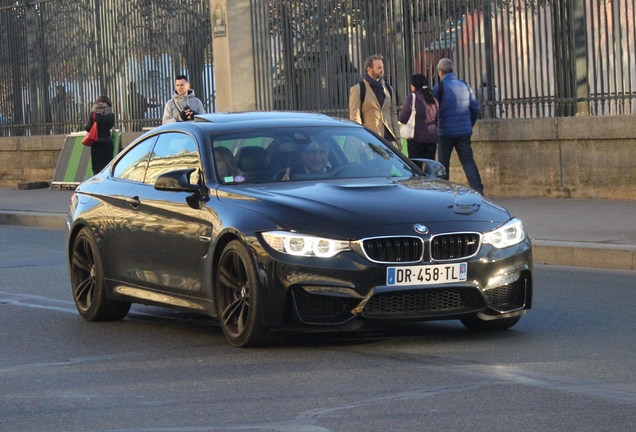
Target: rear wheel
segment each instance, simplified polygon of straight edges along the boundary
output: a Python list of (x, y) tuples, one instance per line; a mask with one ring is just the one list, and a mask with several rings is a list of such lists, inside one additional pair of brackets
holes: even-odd
[(131, 305), (127, 302), (113, 301), (108, 299), (104, 285), (104, 276), (101, 258), (96, 244), (88, 228), (83, 228), (77, 236), (73, 244), (70, 269), (70, 274), (73, 296), (76, 307), (81, 316), (88, 321), (108, 321), (121, 320), (127, 315)]
[(480, 331), (488, 331), (505, 330), (510, 328), (517, 324), (521, 317), (520, 315), (514, 317), (497, 319), (491, 320), (484, 320), (476, 316), (467, 317), (460, 320), (465, 327), (471, 330)]
[(234, 240), (227, 245), (223, 251), (220, 260), (215, 284), (217, 309), (222, 329), (229, 343), (238, 347), (247, 347), (263, 345), (267, 341), (268, 331), (262, 324), (261, 295), (260, 286), (253, 258), (244, 245), (239, 240)]

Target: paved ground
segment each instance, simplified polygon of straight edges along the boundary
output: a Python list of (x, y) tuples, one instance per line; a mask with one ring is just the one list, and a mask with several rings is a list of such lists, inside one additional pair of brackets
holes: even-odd
[[(535, 263), (617, 269), (636, 270), (636, 201), (556, 199), (540, 198), (489, 198), (493, 202), (506, 208), (517, 217), (523, 220), (525, 228), (532, 239)], [(0, 188), (0, 224), (63, 229), (64, 217), (73, 191), (65, 189), (43, 189), (23, 190)]]
[(532, 198), (493, 198), (492, 201), (505, 207), (524, 222), (524, 226), (532, 240), (535, 263), (630, 270), (636, 270), (636, 201)]

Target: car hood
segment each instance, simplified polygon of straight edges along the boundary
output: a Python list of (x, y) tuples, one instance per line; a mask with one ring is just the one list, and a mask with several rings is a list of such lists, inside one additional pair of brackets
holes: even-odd
[(388, 179), (384, 181), (361, 179), (315, 183), (301, 182), (246, 186), (223, 186), (216, 191), (220, 202), (260, 213), (281, 228), (311, 233), (321, 233), (328, 232), (345, 236), (356, 232), (360, 235), (368, 235), (370, 227), (385, 227), (376, 235), (387, 235), (404, 232), (404, 225), (424, 224), (433, 232), (457, 231), (487, 231), (510, 219), (511, 215), (504, 209), (486, 200), (472, 189), (442, 180), (414, 179), (398, 181)]

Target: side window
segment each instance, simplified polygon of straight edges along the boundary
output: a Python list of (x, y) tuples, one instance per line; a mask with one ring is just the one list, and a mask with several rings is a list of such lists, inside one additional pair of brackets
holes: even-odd
[(146, 169), (149, 157), (157, 138), (155, 136), (140, 142), (126, 152), (113, 168), (113, 177), (134, 181), (143, 182)]
[(145, 183), (149, 184), (153, 184), (158, 176), (166, 172), (186, 168), (194, 168), (197, 170), (190, 176), (190, 183), (197, 183), (200, 166), (199, 154), (196, 142), (189, 135), (171, 132), (159, 135), (155, 146), (149, 161), (147, 173), (145, 179)]

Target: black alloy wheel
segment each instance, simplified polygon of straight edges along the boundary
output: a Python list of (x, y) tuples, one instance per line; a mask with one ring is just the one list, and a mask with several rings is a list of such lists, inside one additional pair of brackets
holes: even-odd
[(70, 269), (71, 280), (74, 302), (79, 313), (86, 321), (110, 321), (121, 320), (128, 314), (131, 304), (127, 302), (113, 301), (108, 299), (104, 285), (104, 276), (102, 264), (98, 249), (89, 229), (85, 227), (78, 234), (73, 244)]
[(215, 284), (217, 309), (221, 326), (226, 337), (230, 344), (239, 347), (250, 347), (262, 345), (267, 341), (268, 331), (262, 324), (260, 297), (262, 295), (254, 262), (250, 253), (240, 241), (234, 240), (227, 245), (223, 251), (220, 260)]

